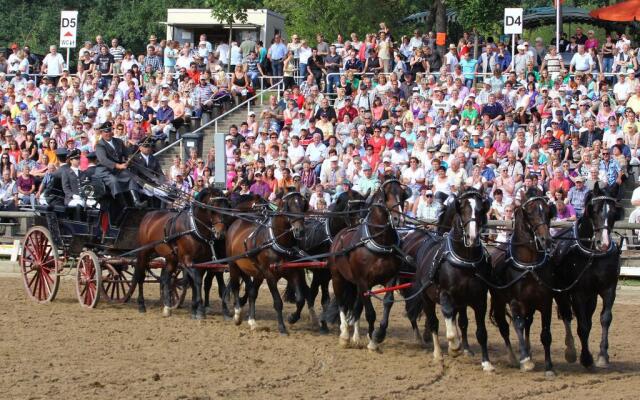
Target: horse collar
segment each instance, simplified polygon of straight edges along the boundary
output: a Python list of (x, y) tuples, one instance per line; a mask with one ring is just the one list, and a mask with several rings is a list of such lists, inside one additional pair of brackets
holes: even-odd
[(457, 267), (468, 268), (477, 268), (477, 266), (485, 260), (486, 255), (484, 249), (483, 250), (479, 258), (476, 260), (471, 261), (463, 259), (454, 252), (452, 241), (452, 236), (447, 233), (445, 243), (445, 249), (444, 254), (446, 257), (448, 262)]
[(394, 245), (387, 246), (381, 245), (375, 242), (375, 240), (371, 235), (368, 225), (367, 220), (363, 225), (364, 244), (366, 248), (375, 253), (382, 253), (389, 254), (393, 253), (394, 249)]
[(268, 236), (269, 234), (268, 240), (272, 245), (272, 249), (277, 252), (289, 256), (294, 256), (298, 254), (294, 250), (286, 248), (279, 244), (275, 235), (273, 228), (272, 222), (273, 218), (269, 217), (267, 224)]
[(584, 255), (595, 258), (600, 258), (608, 256), (615, 250), (615, 244), (613, 240), (610, 240), (609, 248), (605, 251), (598, 251), (591, 249), (587, 248), (581, 244), (581, 240), (578, 233), (578, 228), (579, 220), (576, 220), (573, 226), (573, 230), (574, 242), (573, 247), (577, 247)]
[(191, 227), (191, 231), (195, 234), (198, 239), (205, 242), (209, 242), (208, 238), (203, 237), (201, 233), (199, 231), (196, 224), (195, 218), (192, 207), (189, 207), (188, 214)]
[(513, 252), (513, 244), (511, 238), (508, 248), (508, 255), (507, 260), (510, 260), (513, 266), (517, 269), (521, 270), (532, 271), (537, 269), (543, 266), (547, 263), (548, 259), (548, 252), (544, 250), (544, 256), (540, 262), (528, 264), (520, 262), (514, 257)]
[(332, 244), (333, 243), (333, 239), (331, 234), (330, 225), (330, 218), (326, 218), (325, 221), (324, 226), (325, 232), (327, 236), (327, 241)]

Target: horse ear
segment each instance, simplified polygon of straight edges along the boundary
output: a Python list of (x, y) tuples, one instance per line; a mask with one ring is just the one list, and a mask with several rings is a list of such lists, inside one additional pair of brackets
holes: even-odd
[(553, 220), (556, 217), (557, 213), (557, 209), (555, 204), (554, 203), (550, 203), (549, 206), (549, 216), (548, 214), (549, 221)]
[(410, 198), (411, 198), (412, 194), (412, 189), (408, 186), (406, 186), (404, 191), (405, 201)]
[(601, 194), (601, 190), (599, 186), (599, 181), (596, 181), (592, 190), (595, 196), (599, 196)]

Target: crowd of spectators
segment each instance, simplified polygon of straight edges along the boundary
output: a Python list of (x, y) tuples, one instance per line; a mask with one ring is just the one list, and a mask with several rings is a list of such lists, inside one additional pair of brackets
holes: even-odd
[[(225, 100), (238, 102), (271, 83), (284, 79), (284, 92), (270, 98), (265, 108), (249, 113), (239, 126), (232, 126), (226, 137), (227, 187), (232, 193), (255, 193), (271, 199), (281, 188), (293, 186), (309, 194), (312, 209), (327, 209), (340, 191), (357, 190), (365, 194), (377, 188), (383, 175), (393, 174), (414, 190), (405, 209), (420, 218), (434, 218), (448, 195), (468, 186), (484, 190), (492, 199), (491, 218), (506, 219), (529, 186), (541, 187), (558, 207), (560, 220), (580, 217), (584, 195), (596, 182), (615, 192), (638, 164), (640, 100), (638, 53), (625, 35), (610, 34), (601, 46), (590, 30), (585, 36), (580, 28), (559, 47), (571, 53), (567, 65), (555, 49), (536, 37), (533, 46), (521, 39), (513, 56), (507, 44), (482, 39), (478, 57), (472, 57), (474, 39), (467, 33), (443, 55), (438, 52), (433, 33), (397, 37), (382, 23), (379, 31), (360, 40), (355, 33), (328, 43), (322, 35), (315, 37), (315, 46), (293, 34), (288, 43), (278, 34), (268, 46), (253, 40), (212, 45), (203, 34), (196, 46), (150, 37), (145, 54), (136, 56), (112, 39), (110, 45), (100, 36), (78, 51), (77, 72), (72, 75), (54, 45), (39, 66), (27, 49), (12, 45), (12, 53), (6, 60), (0, 57), (0, 122), (3, 182), (0, 193), (3, 202), (37, 202), (43, 184), (57, 166), (56, 147), (82, 150), (82, 169), (99, 136), (98, 125), (112, 121), (116, 135), (133, 147), (147, 135), (160, 143), (175, 139), (179, 127)], [(215, 151), (208, 148), (203, 155), (193, 151), (188, 159), (175, 158), (167, 175), (176, 186), (192, 194), (213, 183)]]

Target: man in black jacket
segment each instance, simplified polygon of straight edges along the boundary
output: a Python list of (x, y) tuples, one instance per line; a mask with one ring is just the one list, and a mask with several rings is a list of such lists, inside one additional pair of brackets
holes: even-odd
[(62, 172), (62, 186), (64, 193), (64, 204), (69, 207), (84, 206), (84, 201), (80, 196), (80, 190), (83, 179), (83, 172), (79, 170), (80, 158), (80, 150), (75, 149), (68, 153), (67, 160), (70, 166), (63, 171)]
[(602, 141), (603, 137), (603, 133), (601, 129), (595, 126), (595, 122), (593, 119), (589, 119), (585, 122), (585, 126), (580, 130), (580, 134), (579, 141), (580, 145), (584, 147), (592, 147), (595, 140)]
[[(140, 143), (140, 152), (132, 157), (132, 171), (140, 177), (149, 182), (151, 186), (156, 187), (161, 185), (167, 183), (166, 178), (159, 162), (153, 154), (152, 141), (150, 140), (145, 140)], [(151, 201), (151, 205), (157, 208), (160, 206), (160, 199), (157, 199), (157, 196), (163, 197), (163, 191), (158, 192), (145, 185), (143, 192)]]
[(133, 176), (128, 169), (130, 152), (121, 139), (113, 138), (112, 123), (106, 122), (100, 126), (101, 138), (96, 145), (95, 151), (98, 162), (95, 172), (95, 177), (102, 180), (105, 186), (109, 188), (113, 197), (128, 191), (133, 199), (133, 205), (138, 208), (146, 206), (145, 202), (140, 201), (138, 195), (140, 188), (138, 184), (133, 180)]

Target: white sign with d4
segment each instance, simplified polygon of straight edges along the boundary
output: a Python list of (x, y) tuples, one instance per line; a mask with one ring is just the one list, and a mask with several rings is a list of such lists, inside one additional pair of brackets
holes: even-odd
[(523, 34), (523, 8), (505, 8), (504, 19), (504, 34)]

